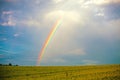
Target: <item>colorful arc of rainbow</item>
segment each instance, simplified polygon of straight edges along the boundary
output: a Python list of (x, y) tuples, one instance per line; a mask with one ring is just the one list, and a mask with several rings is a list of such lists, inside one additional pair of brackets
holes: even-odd
[(37, 65), (37, 67), (40, 63), (42, 56), (45, 52), (46, 49), (52, 38), (57, 30), (61, 23), (61, 18), (59, 18), (55, 23), (50, 32), (48, 35), (48, 36), (45, 41), (38, 56)]

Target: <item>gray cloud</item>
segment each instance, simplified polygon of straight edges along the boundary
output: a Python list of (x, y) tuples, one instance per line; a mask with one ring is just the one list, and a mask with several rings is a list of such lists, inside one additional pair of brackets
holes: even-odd
[(83, 61), (84, 65), (94, 65), (98, 64), (98, 61), (90, 60), (83, 60), (82, 63)]
[[(14, 10), (10, 11), (4, 11), (2, 12), (3, 18), (3, 22), (2, 20), (1, 25), (8, 26), (6, 25), (13, 26), (19, 26), (28, 27), (31, 31), (32, 34), (34, 29), (34, 31), (36, 31), (35, 35), (41, 39), (44, 40), (46, 39), (47, 35), (60, 16), (61, 18), (61, 24), (51, 40), (51, 41), (47, 47), (45, 52), (42, 58), (42, 63), (47, 62), (46, 64), (48, 64), (48, 62), (56, 63), (60, 62), (62, 65), (62, 63), (66, 63), (68, 59), (64, 59), (63, 56), (68, 57), (73, 56), (71, 57), (76, 57), (76, 55), (79, 57), (83, 56), (90, 55), (90, 52), (86, 52), (90, 50), (87, 48), (93, 45), (91, 44), (86, 44), (88, 43), (92, 43), (92, 41), (99, 37), (99, 39), (103, 39), (106, 41), (110, 42), (114, 42), (118, 40), (120, 40), (119, 31), (120, 20), (119, 19), (119, 0), (111, 0), (107, 1), (103, 0), (32, 0), (28, 2), (28, 0), (25, 0), (21, 2), (20, 1), (19, 5), (22, 5), (23, 9)], [(97, 63), (96, 61), (88, 60), (83, 60), (83, 63)], [(38, 44), (40, 40), (35, 40), (37, 45)], [(18, 34), (14, 34), (14, 36), (18, 36)], [(24, 5), (21, 4), (24, 2), (26, 3)], [(39, 36), (38, 34), (39, 33), (43, 36)], [(15, 0), (10, 0), (13, 1)], [(20, 15), (18, 16), (15, 15)]]

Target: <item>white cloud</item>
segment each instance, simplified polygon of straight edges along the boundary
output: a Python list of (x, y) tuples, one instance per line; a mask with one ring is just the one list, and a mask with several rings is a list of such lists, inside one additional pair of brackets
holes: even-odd
[(15, 26), (17, 24), (9, 20), (10, 21), (1, 23), (2, 26)]
[(59, 3), (65, 0), (53, 0), (54, 3)]
[(76, 11), (71, 11), (73, 10), (69, 11), (60, 10), (56, 10), (52, 11), (48, 13), (45, 15), (45, 19), (44, 20), (49, 24), (50, 23), (51, 24), (52, 23), (51, 27), (53, 24), (54, 26), (54, 22), (57, 21), (61, 16), (62, 21), (61, 19), (61, 25), (60, 29), (62, 29), (67, 30), (69, 27), (69, 31), (71, 27), (73, 30), (73, 25), (75, 29), (75, 25), (78, 24), (82, 25), (84, 23), (80, 16), (80, 14)]
[(24, 20), (18, 23), (18, 24), (22, 25), (21, 24), (26, 26), (33, 27), (40, 27), (41, 25), (39, 21), (34, 19), (30, 19), (28, 20)]
[(2, 14), (5, 15), (9, 15), (15, 13), (12, 11), (3, 11)]
[(94, 16), (99, 16), (103, 17), (107, 16), (105, 14), (105, 9), (103, 8), (98, 8), (96, 11), (96, 15)]
[(101, 4), (105, 4), (109, 2), (109, 0), (91, 0), (92, 3), (100, 5)]
[(89, 0), (84, 2), (86, 3), (84, 4), (92, 4), (101, 5), (113, 3), (119, 3), (120, 1), (120, 0)]
[(14, 12), (12, 11), (4, 11), (3, 10), (2, 15), (3, 22), (0, 23), (1, 25), (6, 26), (15, 26), (16, 25), (16, 21), (13, 16)]
[(104, 16), (104, 13), (97, 13), (96, 16)]
[(16, 33), (15, 35), (14, 33), (14, 37), (17, 37), (21, 34)]
[[(46, 23), (51, 23), (52, 21), (52, 25), (50, 27), (55, 24), (54, 23), (54, 22), (56, 19), (57, 18), (60, 16), (62, 16), (62, 20), (61, 24), (59, 28), (56, 32), (55, 35), (54, 35), (52, 40), (48, 46), (48, 47), (45, 54), (44, 55), (44, 56), (48, 56), (52, 55), (52, 57), (58, 56), (60, 55), (71, 54), (69, 50), (71, 50), (71, 47), (74, 45), (71, 45), (75, 43), (71, 42), (74, 40), (72, 39), (73, 37), (77, 26), (74, 25), (78, 24), (82, 25), (81, 24), (79, 24), (83, 22), (79, 20), (79, 14), (77, 12), (71, 11), (54, 11), (49, 13), (44, 17), (46, 18), (48, 22)], [(59, 52), (61, 54), (55, 54)], [(67, 46), (71, 46), (70, 48)], [(83, 50), (79, 51), (82, 52), (82, 51)], [(76, 52), (75, 54), (77, 54)], [(77, 50), (76, 51), (77, 53)]]

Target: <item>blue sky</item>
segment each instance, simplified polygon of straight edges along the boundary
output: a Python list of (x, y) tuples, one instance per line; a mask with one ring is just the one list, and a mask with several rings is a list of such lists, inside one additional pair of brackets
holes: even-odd
[(11, 64), (26, 65), (36, 65), (38, 59), (38, 55), (44, 42), (56, 20), (61, 16), (62, 16), (62, 21), (61, 25), (57, 31), (56, 32), (51, 41), (47, 47), (45, 52), (42, 57), (40, 63), (40, 65), (81, 65), (102, 64), (120, 64), (120, 31), (120, 1), (118, 0), (0, 0), (0, 63), (4, 64), (13, 63)]

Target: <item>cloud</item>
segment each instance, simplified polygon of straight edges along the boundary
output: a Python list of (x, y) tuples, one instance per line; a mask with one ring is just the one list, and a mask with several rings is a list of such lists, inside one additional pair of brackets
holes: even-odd
[(65, 59), (59, 58), (53, 58), (55, 57), (46, 59), (44, 58), (42, 61), (42, 63), (47, 64), (51, 64), (49, 65), (54, 64), (60, 63), (58, 64), (63, 64), (67, 62)]
[(5, 41), (8, 39), (6, 38), (1, 39)]
[[(4, 49), (0, 49), (0, 52), (2, 52), (2, 53), (10, 53), (11, 56), (12, 54), (17, 54), (14, 52), (13, 51), (5, 50)], [(7, 54), (6, 54), (7, 55)], [(8, 55), (9, 55), (9, 54)]]
[(14, 12), (12, 11), (3, 11), (2, 14), (1, 19), (2, 21), (0, 23), (2, 26), (15, 26), (16, 24), (15, 20), (13, 16)]
[(90, 28), (88, 27), (89, 28), (87, 36), (88, 35), (92, 34), (90, 35), (94, 37), (97, 36), (98, 36), (105, 39), (109, 41), (109, 40), (113, 40), (118, 39), (119, 35), (118, 36), (119, 32), (119, 26), (118, 28), (119, 22), (118, 24), (119, 20), (111, 20), (113, 21), (109, 21), (106, 23), (102, 22), (104, 23), (100, 22), (102, 23), (96, 22), (91, 22), (91, 27)]
[[(118, 21), (107, 21), (107, 23), (105, 17), (109, 15), (105, 14), (104, 9), (103, 7), (94, 6), (94, 7), (87, 4), (85, 4), (89, 6), (89, 8), (83, 9), (85, 8), (80, 8), (80, 11), (79, 8), (76, 10), (75, 11), (72, 7), (71, 10), (64, 10), (62, 9), (58, 10), (54, 10), (54, 9), (49, 12), (45, 14), (44, 21), (45, 19), (46, 23), (51, 24), (51, 26), (49, 26), (50, 28), (53, 24), (54, 25), (55, 20), (58, 20), (56, 19), (60, 17), (58, 16), (62, 16), (62, 21), (61, 25), (57, 31), (56, 32), (46, 50), (42, 59), (47, 59), (48, 61), (53, 59), (56, 58), (61, 58), (62, 60), (62, 56), (68, 56), (72, 55), (72, 57), (76, 55), (82, 56), (83, 55), (89, 55), (89, 53), (86, 53), (86, 49), (85, 43), (89, 42), (89, 40), (93, 40), (99, 37), (100, 39), (104, 39), (109, 41), (113, 41), (119, 37), (117, 29), (119, 29), (118, 25), (119, 25)], [(95, 61), (85, 60), (86, 64), (91, 63), (89, 64), (93, 64), (98, 63)], [(102, 17), (104, 18), (99, 18)], [(88, 43), (87, 45), (89, 45)]]
[(15, 26), (17, 24), (9, 20), (10, 21), (1, 23), (2, 26)]
[(14, 33), (14, 37), (17, 37), (21, 34), (16, 33), (15, 35)]
[(34, 19), (27, 19), (29, 20), (24, 20), (18, 23), (21, 25), (21, 24), (26, 26), (33, 27), (40, 27), (41, 26), (40, 22)]
[(5, 37), (0, 37), (0, 41), (6, 41), (9, 40)]
[(114, 3), (120, 3), (120, 1), (118, 0), (88, 0), (84, 2), (86, 3), (84, 4), (91, 4), (102, 5)]
[[(48, 64), (49, 62), (54, 63), (70, 63), (70, 60), (67, 58), (75, 57), (73, 58), (79, 57), (79, 58), (87, 56), (91, 56), (89, 51), (92, 51), (90, 47), (93, 45), (92, 42), (95, 42), (102, 40), (113, 43), (120, 39), (119, 33), (119, 27), (120, 23), (119, 16), (119, 6), (115, 4), (119, 4), (119, 0), (45, 0), (30, 0), (28, 3), (28, 0), (23, 0), (25, 1), (19, 1), (20, 2), (18, 6), (14, 5), (15, 8), (11, 7), (11, 9), (7, 10), (1, 10), (2, 12), (0, 24), (4, 26), (14, 26), (18, 28), (17, 26), (19, 26), (20, 30), (24, 30), (24, 26), (25, 28), (30, 35), (30, 39), (32, 36), (31, 42), (35, 42), (35, 46), (40, 46), (37, 48), (39, 51), (39, 47), (43, 45), (42, 44), (51, 30), (55, 23), (61, 16), (61, 20), (60, 25), (55, 33), (46, 49), (45, 53), (43, 55), (42, 59), (42, 63), (46, 62)], [(84, 65), (85, 64), (93, 64), (97, 63), (97, 61), (89, 60), (83, 60)], [(17, 32), (19, 30), (16, 30), (15, 34), (12, 36), (17, 37), (21, 35), (21, 34)], [(19, 7), (19, 5), (23, 5), (23, 8)], [(16, 1), (18, 0), (7, 0), (10, 1)], [(31, 54), (34, 55), (39, 54), (35, 51), (36, 54)], [(29, 38), (28, 36), (26, 37), (25, 35), (23, 36), (27, 38)], [(65, 59), (63, 58), (66, 57)]]
[[(79, 24), (83, 22), (79, 20), (79, 14), (75, 11), (70, 11), (58, 10), (54, 10), (56, 11), (52, 11), (45, 15), (45, 21), (49, 21), (46, 23), (51, 24), (51, 23), (53, 24), (49, 27), (52, 27), (53, 26), (55, 21), (60, 17), (62, 17), (61, 25), (60, 25), (59, 29), (58, 29), (53, 37), (53, 38), (49, 45), (48, 45), (48, 48), (46, 49), (48, 49), (46, 53), (47, 55), (44, 56), (54, 55), (53, 56), (53, 57), (57, 55), (58, 56), (59, 54), (55, 54), (58, 52), (60, 52), (60, 56), (61, 55), (66, 54), (71, 54), (71, 52), (69, 51), (71, 48), (72, 46), (71, 45), (73, 40), (74, 32), (77, 26), (74, 25)], [(69, 44), (71, 47), (69, 48), (67, 48), (68, 46)], [(80, 51), (79, 49), (78, 53), (79, 51), (82, 52), (82, 50)], [(75, 54), (77, 54), (76, 52), (78, 51), (76, 51)], [(61, 48), (62, 50), (62, 51), (60, 50)], [(50, 45), (51, 45), (53, 46), (49, 46)], [(49, 53), (48, 55), (47, 52)], [(64, 50), (65, 49), (67, 50)], [(73, 50), (72, 51), (73, 53)]]
[(92, 60), (84, 60), (82, 61), (84, 65), (94, 65), (98, 64), (98, 61)]
[(86, 54), (84, 50), (79, 48), (80, 49), (76, 49), (69, 51), (68, 52), (69, 56), (70, 54), (75, 55), (85, 55)]
[(2, 14), (4, 15), (8, 15), (13, 14), (13, 11), (3, 11)]
[(4, 0), (7, 2), (11, 2), (11, 3), (20, 1), (18, 0)]
[(51, 0), (55, 3), (59, 3), (65, 0)]
[(95, 15), (97, 16), (104, 16), (104, 13), (99, 13), (97, 14)]

